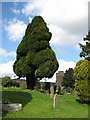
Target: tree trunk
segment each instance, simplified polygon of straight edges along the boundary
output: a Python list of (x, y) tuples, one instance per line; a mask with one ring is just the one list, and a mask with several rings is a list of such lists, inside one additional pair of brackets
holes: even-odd
[(29, 89), (33, 90), (35, 86), (36, 80), (35, 76), (33, 75), (28, 75), (30, 76), (26, 76), (27, 88), (28, 89)]

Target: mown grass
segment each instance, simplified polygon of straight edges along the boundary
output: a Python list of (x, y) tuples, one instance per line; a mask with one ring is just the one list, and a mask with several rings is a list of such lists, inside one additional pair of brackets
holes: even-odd
[(86, 104), (82, 104), (76, 101), (75, 97), (74, 96), (69, 94), (61, 95), (58, 96), (58, 106), (55, 110), (53, 107), (53, 101), (54, 100), (50, 99), (50, 95), (48, 95), (44, 93), (36, 92), (37, 91), (24, 90), (20, 88), (3, 88), (2, 91), (2, 98), (3, 100), (7, 100), (13, 103), (22, 103), (23, 107), (23, 109), (22, 111), (12, 112), (7, 112), (9, 113), (3, 112), (3, 118), (88, 118), (88, 105)]

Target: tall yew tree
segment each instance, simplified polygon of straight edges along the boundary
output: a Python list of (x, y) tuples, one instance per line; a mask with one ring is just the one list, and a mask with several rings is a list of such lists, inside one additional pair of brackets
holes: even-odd
[(31, 23), (29, 24), (28, 25), (23, 38), (17, 49), (16, 54), (17, 52), (16, 60), (13, 66), (13, 69), (16, 75), (20, 77), (19, 78), (23, 76), (24, 77), (26, 77), (27, 87), (29, 89), (33, 89), (35, 85), (36, 79), (38, 78), (43, 79), (41, 78), (46, 77), (51, 78), (54, 74), (58, 68), (59, 66), (58, 62), (56, 58), (56, 56), (54, 52), (51, 48), (49, 42), (52, 36), (51, 32), (49, 32), (49, 30), (45, 22), (41, 16), (35, 16)]

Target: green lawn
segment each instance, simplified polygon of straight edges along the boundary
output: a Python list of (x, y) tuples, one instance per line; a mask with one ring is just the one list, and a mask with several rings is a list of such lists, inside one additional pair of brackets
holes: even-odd
[(50, 95), (48, 95), (45, 93), (35, 92), (37, 91), (24, 90), (20, 88), (3, 88), (2, 91), (2, 96), (3, 100), (7, 100), (11, 102), (12, 103), (22, 103), (23, 107), (23, 109), (22, 111), (12, 112), (7, 112), (9, 113), (3, 112), (3, 118), (88, 118), (88, 105), (86, 104), (81, 104), (78, 102), (76, 100), (73, 95), (67, 94), (63, 95), (59, 95), (58, 98), (58, 107), (55, 109), (53, 109), (53, 101), (54, 100), (50, 99)]

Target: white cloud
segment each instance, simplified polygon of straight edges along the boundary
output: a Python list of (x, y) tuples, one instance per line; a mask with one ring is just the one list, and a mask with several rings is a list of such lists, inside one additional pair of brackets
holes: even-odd
[(15, 41), (20, 41), (25, 33), (25, 31), (27, 26), (23, 21), (17, 20), (15, 17), (11, 22), (11, 19), (8, 23), (8, 25), (5, 25), (5, 28), (8, 33), (9, 37), (10, 40)]
[(20, 14), (20, 10), (14, 9), (12, 9), (12, 12), (16, 14)]
[(52, 24), (54, 22), (56, 24), (64, 23), (68, 23), (73, 22), (87, 16), (88, 0), (66, 0), (68, 1), (64, 0), (52, 0), (54, 1), (50, 0), (46, 0), (46, 1), (43, 7), (43, 11), (41, 11), (41, 13), (47, 20), (51, 22), (52, 20)]
[(12, 51), (8, 53), (7, 51), (1, 48), (0, 49), (0, 55), (7, 57), (8, 56), (16, 56), (16, 53)]
[(49, 26), (51, 33), (52, 31), (52, 38), (50, 42), (52, 44), (57, 45), (61, 45), (62, 47), (62, 45), (66, 46), (69, 45), (73, 45), (75, 41), (76, 43), (77, 41), (77, 37), (74, 35), (70, 35), (65, 31), (61, 28), (55, 25), (51, 25)]
[(27, 3), (23, 9), (22, 8), (22, 13), (26, 15), (27, 16), (31, 15), (31, 14), (35, 16), (36, 15), (41, 15), (45, 20), (48, 24), (48, 26), (53, 35), (51, 40), (51, 44), (62, 46), (65, 45), (72, 46), (76, 49), (78, 43), (82, 41), (83, 36), (85, 36), (88, 30), (88, 0), (52, 0), (54, 1), (50, 0), (32, 0), (31, 2)]
[(70, 68), (73, 68), (74, 70), (74, 68), (76, 64), (77, 63), (75, 63), (72, 61), (70, 61), (58, 60), (59, 64), (59, 67), (58, 71), (64, 71), (64, 72)]
[(0, 64), (0, 77), (9, 76), (14, 76), (15, 75), (13, 71), (13, 65), (14, 61), (9, 61), (8, 63)]
[(32, 18), (30, 17), (28, 17), (29, 21), (30, 24), (32, 20)]
[(22, 13), (26, 15), (26, 16), (33, 15), (38, 15), (41, 11), (42, 10), (43, 10), (42, 6), (43, 7), (42, 5), (44, 5), (45, 1), (41, 0), (31, 0), (28, 4), (27, 3), (23, 9), (22, 8)]

